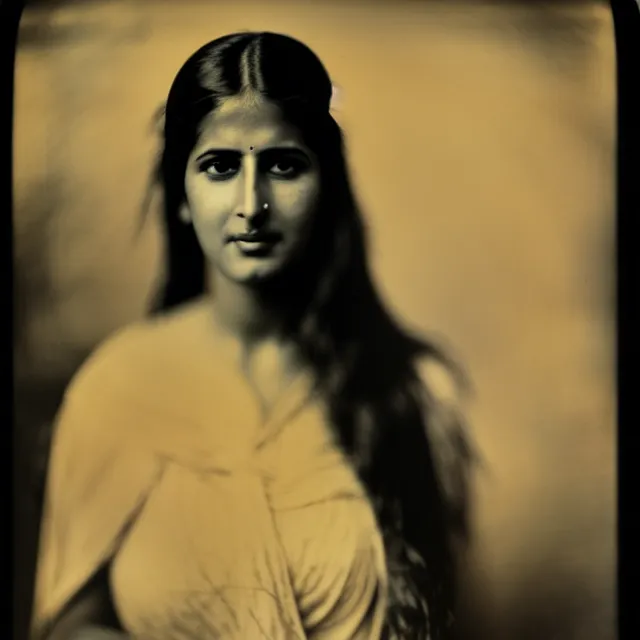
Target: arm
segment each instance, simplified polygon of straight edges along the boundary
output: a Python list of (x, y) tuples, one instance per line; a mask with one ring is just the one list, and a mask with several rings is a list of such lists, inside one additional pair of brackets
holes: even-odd
[(159, 463), (148, 450), (132, 443), (132, 428), (148, 414), (141, 414), (115, 382), (121, 379), (120, 370), (128, 362), (121, 354), (110, 349), (89, 360), (70, 385), (55, 423), (45, 491), (45, 501), (41, 525), (31, 637), (40, 640), (70, 640), (83, 625), (109, 623), (110, 607), (107, 574), (109, 564), (122, 542), (122, 538), (158, 477)]

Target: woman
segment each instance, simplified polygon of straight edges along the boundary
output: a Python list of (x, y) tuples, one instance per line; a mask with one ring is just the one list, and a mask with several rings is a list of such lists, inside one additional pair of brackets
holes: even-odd
[(157, 315), (114, 336), (89, 359), (67, 392), (54, 437), (42, 531), (33, 632), (47, 638), (131, 637), (157, 640), (187, 638), (359, 639), (448, 637), (453, 599), (453, 536), (464, 532), (466, 448), (456, 410), (455, 371), (435, 348), (406, 333), (386, 311), (369, 275), (363, 226), (349, 182), (340, 130), (330, 113), (332, 84), (321, 62), (303, 43), (273, 33), (239, 33), (215, 40), (194, 53), (175, 77), (165, 108), (164, 146), (156, 176), (163, 190), (169, 253), (169, 275)]

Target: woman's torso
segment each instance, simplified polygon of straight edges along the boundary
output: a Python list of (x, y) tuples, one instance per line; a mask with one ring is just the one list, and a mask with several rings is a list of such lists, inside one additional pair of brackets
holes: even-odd
[(152, 399), (155, 411), (147, 417), (141, 412), (126, 430), (142, 449), (161, 462), (161, 475), (136, 515), (112, 562), (111, 580), (114, 603), (125, 628), (135, 637), (174, 640), (185, 638), (375, 638), (384, 605), (384, 556), (372, 509), (352, 467), (344, 457), (304, 374), (297, 377), (281, 395), (265, 420), (250, 388), (226, 358), (217, 359), (205, 306), (198, 305), (145, 327), (143, 339), (149, 341), (148, 362), (136, 362), (146, 379), (139, 389), (132, 378), (130, 397), (144, 391), (146, 404)]

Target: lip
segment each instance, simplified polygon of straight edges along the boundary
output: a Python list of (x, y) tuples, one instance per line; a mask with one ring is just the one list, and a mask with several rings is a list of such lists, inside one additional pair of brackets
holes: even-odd
[(230, 235), (229, 242), (234, 245), (244, 255), (256, 258), (267, 257), (271, 254), (274, 247), (282, 238), (280, 233), (261, 231)]
[(274, 232), (249, 232), (251, 233), (234, 234), (229, 237), (229, 241), (232, 242), (247, 244), (266, 245), (274, 244), (281, 239), (281, 235)]

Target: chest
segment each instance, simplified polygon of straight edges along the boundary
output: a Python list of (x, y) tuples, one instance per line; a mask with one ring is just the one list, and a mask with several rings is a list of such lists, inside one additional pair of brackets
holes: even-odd
[[(304, 470), (297, 464), (278, 473), (282, 466), (270, 459), (268, 473), (258, 463), (234, 468), (199, 471), (168, 463), (161, 481), (143, 508), (112, 565), (112, 589), (119, 614), (126, 627), (138, 637), (173, 638), (177, 624), (192, 630), (193, 637), (261, 637), (252, 626), (256, 620), (274, 630), (270, 637), (302, 637), (306, 614), (301, 604), (309, 599), (309, 586), (318, 575), (332, 584), (332, 577), (347, 573), (352, 559), (352, 546), (343, 544), (344, 539), (376, 534), (372, 513), (356, 478), (338, 456), (322, 456)], [(202, 636), (202, 624), (210, 630)]]
[[(305, 612), (331, 596), (316, 594), (321, 581), (330, 590), (341, 581), (331, 578), (348, 574), (356, 543), (378, 536), (375, 520), (364, 491), (353, 468), (340, 449), (320, 403), (313, 399), (308, 380), (301, 376), (285, 385), (260, 386), (266, 396), (272, 393), (267, 415), (251, 386), (234, 374), (191, 367), (181, 383), (179, 409), (162, 412), (157, 423), (144, 430), (154, 436), (145, 441), (164, 466), (163, 476), (142, 507), (112, 565), (112, 590), (118, 612), (127, 629), (138, 638), (225, 637), (260, 637), (281, 638), (304, 638)], [(174, 630), (180, 627), (188, 630), (181, 635)]]

